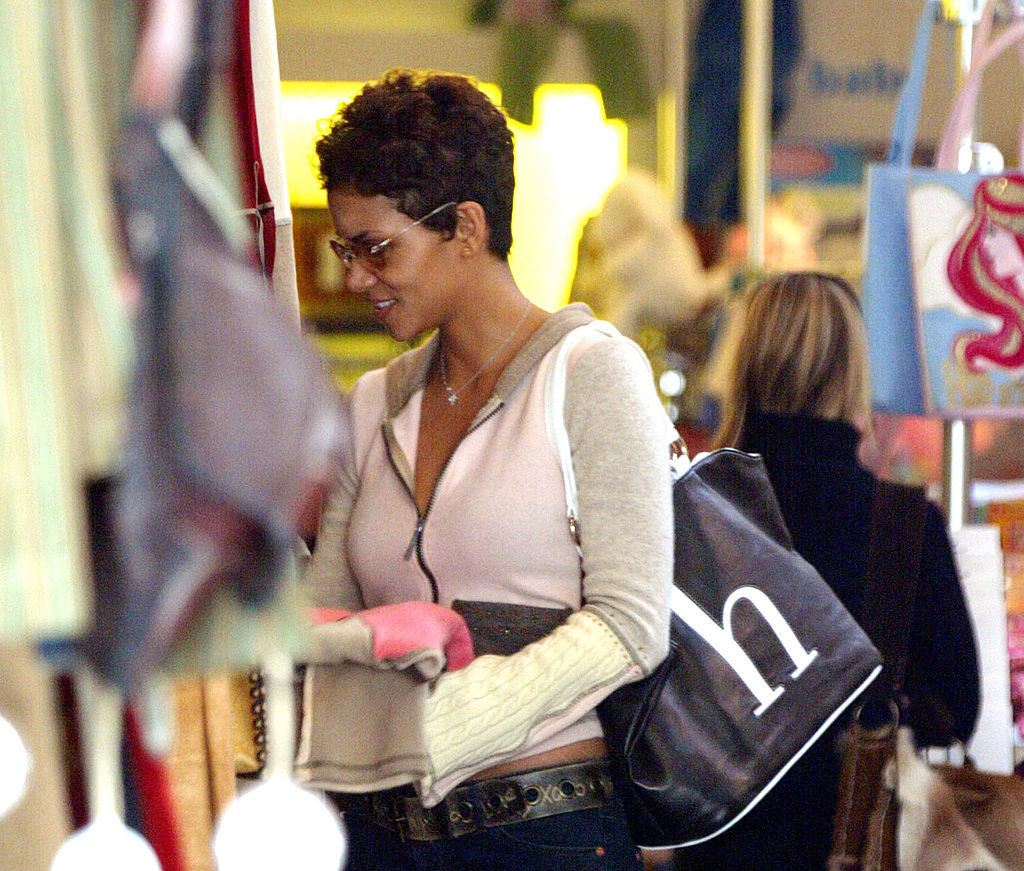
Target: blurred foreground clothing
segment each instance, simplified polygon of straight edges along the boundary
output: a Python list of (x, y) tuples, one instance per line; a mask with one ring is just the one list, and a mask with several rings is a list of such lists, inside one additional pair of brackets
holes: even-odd
[[(113, 552), (97, 554), (97, 610), (89, 652), (105, 677), (129, 690), (167, 658), (217, 593), (228, 593), (245, 611), (269, 608), (285, 588), (299, 523), (329, 484), (349, 437), (342, 406), (319, 355), (301, 336), (287, 308), (272, 297), (257, 258), (251, 256), (236, 201), (199, 148), (215, 86), (231, 79), (227, 59), (237, 54), (236, 6), (227, 0), (198, 5), (190, 33), (177, 34), (174, 16), (160, 14), (172, 1), (152, 3), (136, 59), (134, 85), (115, 172), (118, 210), (138, 295), (134, 313), (136, 353), (132, 374), (124, 464), (107, 504)], [(268, 641), (288, 649), (288, 639), (276, 637)]]
[[(122, 389), (130, 353), (127, 317), (116, 286), (116, 253), (104, 158), (94, 115), (91, 28), (102, 0), (0, 0), (0, 231), (0, 638), (16, 639), (79, 633), (87, 624), (91, 601), (85, 541), (84, 481), (108, 472), (115, 460), (120, 430)], [(111, 30), (123, 13), (111, 11)]]
[(0, 644), (0, 714), (14, 726), (29, 752), (32, 762), (25, 796), (6, 816), (0, 817), (0, 869), (7, 871), (47, 871), (60, 845), (69, 834), (71, 825), (64, 789), (64, 770), (57, 712), (50, 675), (44, 671), (27, 646)]

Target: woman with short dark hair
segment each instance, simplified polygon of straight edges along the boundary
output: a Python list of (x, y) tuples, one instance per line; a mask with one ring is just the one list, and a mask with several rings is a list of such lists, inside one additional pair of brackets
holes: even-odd
[[(533, 304), (517, 285), (508, 264), (514, 184), (512, 138), (503, 113), (469, 80), (460, 76), (397, 69), (368, 85), (338, 113), (316, 147), (348, 290), (364, 299), (393, 338), (407, 342), (432, 332), (430, 340), (359, 380), (350, 395), (356, 445), (326, 509), (306, 580), (315, 605), (352, 611), (415, 601), (448, 607), (466, 599), (506, 643), (491, 653), (474, 634), (479, 654), (467, 667), (439, 674), (406, 724), (388, 723), (390, 733), (403, 725), (421, 741), (428, 764), (415, 778), (405, 777), (397, 750), (377, 777), (340, 766), (327, 749), (347, 740), (339, 717), (348, 697), (338, 690), (336, 667), (314, 663), (308, 670), (299, 775), (334, 795), (346, 813), (353, 869), (443, 868), (474, 869), (636, 869), (642, 867), (610, 778), (605, 744), (595, 708), (611, 691), (650, 672), (667, 653), (672, 553), (670, 474), (660, 407), (649, 366), (639, 349), (626, 339), (589, 334), (573, 349), (567, 378), (565, 415), (578, 491), (579, 547), (569, 532), (560, 466), (549, 443), (544, 416), (546, 375), (557, 345), (569, 331), (594, 319), (585, 305), (549, 313)], [(363, 714), (377, 717), (377, 699), (369, 692)]]

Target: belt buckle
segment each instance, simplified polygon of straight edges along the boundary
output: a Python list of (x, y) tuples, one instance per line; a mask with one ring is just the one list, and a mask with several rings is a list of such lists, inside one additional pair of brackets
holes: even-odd
[(394, 791), (389, 797), (388, 815), (393, 823), (401, 843), (405, 843), (411, 839), (411, 833), (408, 815), (403, 797), (398, 791)]
[(402, 841), (433, 841), (446, 837), (447, 833), (446, 821), (441, 819), (443, 808), (424, 808), (417, 797), (398, 795), (396, 799), (396, 806), (393, 816)]
[(368, 794), (370, 805), (369, 809), (371, 818), (380, 825), (396, 833), (401, 843), (405, 843), (409, 838), (409, 833), (407, 827), (407, 819), (401, 804), (401, 798), (394, 790)]

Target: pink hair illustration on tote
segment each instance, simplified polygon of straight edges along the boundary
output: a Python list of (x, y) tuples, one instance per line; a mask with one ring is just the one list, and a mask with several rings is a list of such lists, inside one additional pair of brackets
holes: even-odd
[(955, 341), (954, 354), (971, 371), (977, 373), (991, 367), (1013, 368), (1024, 365), (1024, 175), (1005, 175), (982, 180), (975, 189), (973, 217), (954, 246), (947, 263), (947, 275), (956, 294), (974, 310), (997, 317), (1002, 323), (994, 334), (973, 330), (962, 332)]

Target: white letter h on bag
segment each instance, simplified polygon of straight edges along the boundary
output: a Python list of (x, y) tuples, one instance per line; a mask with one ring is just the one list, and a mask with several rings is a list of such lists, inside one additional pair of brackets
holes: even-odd
[(749, 586), (738, 588), (729, 595), (723, 606), (723, 625), (720, 626), (683, 592), (673, 585), (670, 600), (672, 611), (711, 645), (727, 662), (759, 702), (753, 714), (759, 717), (784, 691), (784, 686), (770, 687), (754, 663), (733, 637), (731, 618), (734, 605), (741, 599), (745, 599), (758, 610), (776, 636), (795, 666), (790, 676), (797, 679), (818, 655), (817, 650), (806, 651), (788, 623), (768, 596), (760, 590)]

